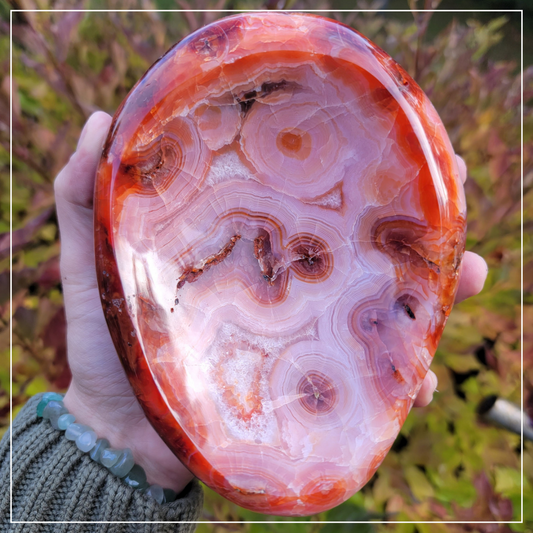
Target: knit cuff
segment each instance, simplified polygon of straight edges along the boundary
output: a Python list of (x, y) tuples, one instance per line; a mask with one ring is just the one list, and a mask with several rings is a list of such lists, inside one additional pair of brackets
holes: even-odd
[[(91, 460), (88, 454), (81, 452), (72, 441), (66, 439), (63, 432), (53, 429), (48, 421), (36, 417), (36, 408), (42, 395), (38, 394), (28, 401), (13, 422), (13, 496), (12, 501), (13, 521), (80, 521), (149, 522), (125, 525), (119, 530), (129, 532), (160, 532), (185, 533), (195, 530), (195, 524), (157, 524), (152, 522), (194, 522), (198, 519), (203, 503), (203, 492), (197, 480), (190, 483), (177, 500), (171, 503), (161, 504), (126, 485), (103, 466)], [(0, 486), (9, 488), (9, 431), (0, 442)], [(0, 494), (0, 518), (3, 523), (9, 522), (9, 489)], [(83, 528), (83, 532), (100, 530), (97, 523), (93, 527)]]

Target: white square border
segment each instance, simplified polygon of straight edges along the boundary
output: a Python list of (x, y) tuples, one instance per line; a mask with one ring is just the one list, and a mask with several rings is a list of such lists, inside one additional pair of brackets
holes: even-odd
[(163, 9), (159, 10), (127, 9), (97, 9), (93, 10), (81, 9), (10, 9), (10, 126), (10, 212), (10, 354), (10, 524), (101, 524), (105, 523), (112, 524), (137, 524), (150, 523), (159, 524), (279, 524), (387, 524), (524, 524), (524, 437), (523, 433), (524, 419), (523, 316), (523, 200), (524, 184), (523, 180), (524, 160), (523, 135), (524, 111), (524, 43), (523, 35), (524, 21), (524, 10), (492, 10), (488, 9), (472, 10), (419, 9), (415, 10), (406, 9), (326, 10), (269, 10), (273, 12), (300, 12), (311, 13), (376, 12), (428, 12), (477, 13), (481, 12), (500, 13), (521, 13), (521, 59), (520, 63), (521, 83), (521, 101), (520, 105), (521, 119), (520, 131), (521, 147), (521, 255), (521, 286), (520, 303), (521, 307), (520, 320), (521, 330), (520, 334), (521, 356), (521, 507), (521, 521), (515, 521), (293, 521), (289, 520), (277, 521), (132, 521), (125, 522), (117, 521), (13, 521), (12, 496), (13, 492), (12, 471), (12, 428), (13, 416), (12, 393), (12, 332), (13, 301), (12, 254), (12, 185), (13, 181), (12, 170), (13, 136), (12, 130), (13, 122), (13, 53), (12, 31), (13, 25), (13, 13), (20, 12), (55, 12), (60, 13), (75, 12), (106, 13), (131, 12), (200, 12), (233, 13), (264, 12), (268, 10), (200, 10), (202, 9), (181, 10)]

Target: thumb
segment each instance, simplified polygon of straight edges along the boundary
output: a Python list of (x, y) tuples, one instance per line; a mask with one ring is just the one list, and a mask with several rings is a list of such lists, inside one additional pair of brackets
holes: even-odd
[(68, 163), (58, 175), (54, 184), (57, 211), (61, 241), (61, 272), (66, 306), (71, 312), (80, 294), (88, 290), (97, 288), (94, 255), (93, 214), (93, 194), (97, 168), (105, 138), (111, 122), (111, 117), (104, 112), (96, 112), (88, 120), (81, 134), (77, 149)]

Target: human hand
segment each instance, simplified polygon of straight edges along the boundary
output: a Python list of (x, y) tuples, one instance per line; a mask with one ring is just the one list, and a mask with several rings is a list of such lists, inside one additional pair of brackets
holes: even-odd
[[(111, 120), (109, 115), (99, 112), (91, 116), (84, 128), (79, 141), (77, 151), (56, 179), (55, 188), (62, 247), (61, 268), (67, 320), (69, 362), (73, 378), (64, 400), (66, 406), (79, 422), (87, 424), (95, 430), (98, 436), (107, 438), (114, 448), (132, 448), (135, 461), (145, 469), (150, 483), (157, 483), (180, 492), (194, 477), (172, 453), (149, 423), (136, 399), (117, 355), (102, 312), (95, 270), (93, 213), (93, 194), (96, 171), (101, 151)], [(466, 251), (463, 262), (456, 303), (481, 292), (488, 270), (485, 261), (478, 255)], [(430, 370), (426, 376), (414, 405), (420, 407), (430, 403), (437, 384), (436, 375)], [(466, 167), (462, 159), (457, 158), (462, 180), (466, 181)]]
[(148, 421), (133, 392), (116, 352), (104, 318), (96, 277), (94, 244), (93, 195), (96, 172), (105, 138), (111, 122), (111, 116), (98, 111), (90, 117), (82, 132), (76, 152), (55, 180), (55, 193), (61, 240), (61, 271), (67, 323), (67, 339), (69, 363), (72, 373), (72, 381), (64, 399), (65, 406), (76, 416), (77, 422), (90, 426), (98, 436), (107, 438), (113, 448), (131, 448), (136, 463), (144, 468), (149, 482), (173, 489), (178, 493), (193, 479), (192, 475), (167, 447)]

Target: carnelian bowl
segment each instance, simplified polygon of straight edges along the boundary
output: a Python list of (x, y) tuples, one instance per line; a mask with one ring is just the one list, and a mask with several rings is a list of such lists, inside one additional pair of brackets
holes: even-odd
[(393, 443), (421, 387), (453, 303), (465, 240), (465, 201), (453, 151), (441, 121), (425, 94), (395, 61), (355, 30), (331, 20), (305, 13), (245, 13), (222, 19), (188, 36), (156, 62), (132, 90), (115, 115), (99, 165), (95, 194), (95, 234), (97, 273), (104, 312), (114, 343), (141, 406), (161, 437), (192, 473), (229, 500), (255, 511), (280, 515), (310, 515), (343, 503), (370, 479)]

